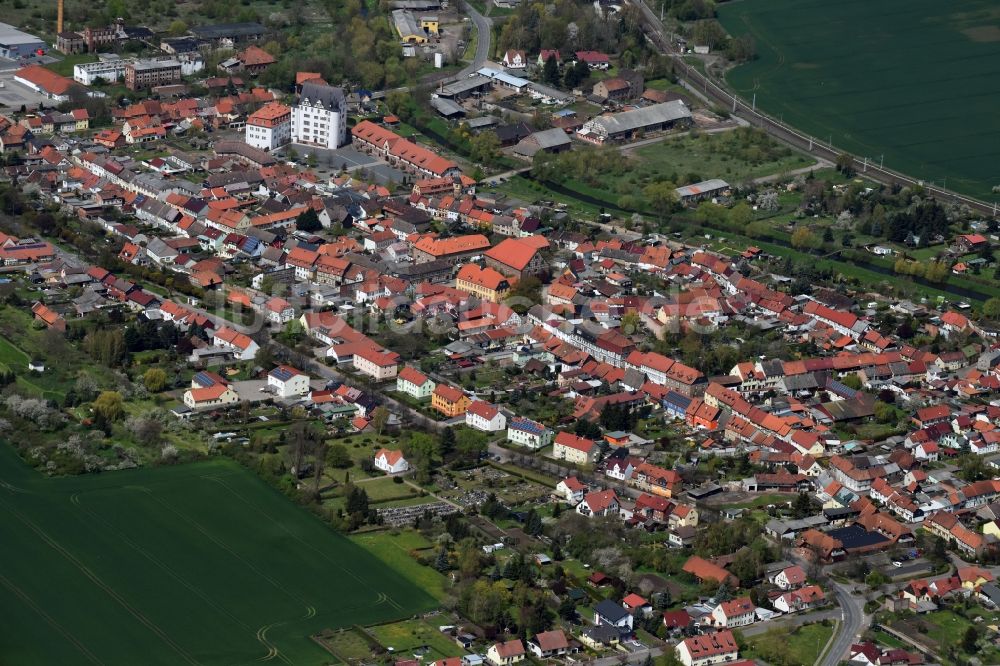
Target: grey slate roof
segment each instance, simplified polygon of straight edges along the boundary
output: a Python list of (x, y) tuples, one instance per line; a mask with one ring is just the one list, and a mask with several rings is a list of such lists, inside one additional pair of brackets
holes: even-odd
[(320, 105), (329, 110), (338, 110), (343, 109), (346, 105), (346, 99), (342, 88), (327, 85), (312, 83), (304, 83), (302, 87), (300, 95), (300, 102), (307, 100), (312, 105)]

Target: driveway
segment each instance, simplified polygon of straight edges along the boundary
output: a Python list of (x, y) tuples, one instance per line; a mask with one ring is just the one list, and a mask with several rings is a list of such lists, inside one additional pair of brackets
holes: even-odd
[(468, 77), (484, 66), (488, 59), (491, 48), (492, 32), (492, 20), (478, 12), (475, 8), (468, 3), (463, 3), (464, 9), (475, 26), (477, 31), (477, 48), (472, 62), (458, 73), (454, 78), (459, 79)]
[(236, 391), (241, 402), (253, 403), (266, 401), (276, 397), (273, 393), (260, 390), (267, 387), (267, 380), (246, 380), (231, 383), (232, 388)]

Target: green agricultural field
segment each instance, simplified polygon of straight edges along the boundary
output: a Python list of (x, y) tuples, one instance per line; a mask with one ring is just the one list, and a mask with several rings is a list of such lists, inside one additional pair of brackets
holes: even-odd
[(299, 665), (330, 663), (332, 657), (309, 638), (322, 629), (385, 622), (431, 609), (436, 601), (405, 577), (295, 505), (231, 461), (219, 461), (81, 477), (45, 479), (30, 471), (6, 445), (0, 447), (0, 534), (0, 661), (27, 666), (58, 663), (121, 665), (148, 664), (247, 664), (261, 660)]
[(747, 101), (755, 95), (758, 107), (824, 142), (832, 136), (833, 144), (861, 156), (884, 157), (886, 166), (941, 185), (947, 179), (946, 187), (990, 201), (998, 199), (990, 189), (1000, 183), (1000, 114), (1000, 88), (996, 81), (996, 64), (1000, 59), (1000, 6), (993, 0), (852, 2), (832, 3), (817, 0), (749, 0), (719, 5), (720, 19), (731, 35), (752, 34), (760, 58), (730, 71), (727, 82)]

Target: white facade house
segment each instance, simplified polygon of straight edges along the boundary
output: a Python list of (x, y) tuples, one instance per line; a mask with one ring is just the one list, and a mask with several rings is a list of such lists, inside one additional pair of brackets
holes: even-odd
[(398, 392), (405, 393), (417, 399), (425, 399), (430, 397), (433, 392), (436, 385), (435, 382), (419, 371), (412, 367), (407, 366), (398, 372), (397, 378), (396, 389)]
[(213, 334), (213, 345), (221, 348), (230, 350), (238, 360), (253, 360), (259, 350), (259, 345), (248, 336), (227, 327), (222, 327)]
[(248, 145), (266, 151), (270, 151), (289, 143), (292, 137), (292, 111), (288, 106), (275, 102), (271, 102), (249, 116), (245, 128), (245, 141)]
[(825, 596), (822, 590), (818, 586), (812, 585), (800, 589), (788, 592), (775, 599), (774, 604), (774, 608), (779, 611), (786, 613), (792, 613), (811, 609), (824, 603), (825, 601)]
[(739, 648), (731, 631), (720, 631), (712, 634), (703, 634), (687, 638), (676, 646), (675, 651), (678, 658), (684, 666), (710, 666), (735, 661), (738, 657)]
[(713, 609), (710, 616), (712, 625), (721, 628), (730, 629), (750, 625), (756, 621), (756, 608), (749, 597), (742, 597), (722, 602)]
[(807, 578), (804, 570), (799, 565), (792, 565), (781, 570), (773, 577), (772, 582), (778, 587), (783, 590), (790, 590), (801, 586), (806, 582)]
[(587, 486), (574, 476), (562, 480), (556, 485), (555, 494), (574, 506), (578, 504), (582, 501), (587, 490)]
[(409, 464), (405, 459), (401, 450), (390, 450), (382, 448), (376, 453), (374, 459), (374, 466), (378, 469), (388, 474), (394, 474), (404, 472), (409, 470)]
[(479, 430), (487, 432), (496, 432), (506, 428), (506, 416), (498, 410), (495, 406), (483, 401), (474, 401), (468, 407), (466, 413), (466, 425)]
[(554, 441), (553, 457), (582, 465), (595, 462), (600, 450), (594, 441), (566, 432), (559, 432)]
[(347, 143), (347, 118), (346, 99), (341, 88), (312, 83), (304, 83), (298, 100), (292, 111), (292, 141), (297, 144), (310, 145), (328, 149), (335, 149)]
[(524, 51), (511, 49), (506, 52), (502, 59), (502, 64), (509, 69), (525, 69), (527, 65), (527, 58)]
[(534, 450), (541, 449), (551, 444), (555, 433), (541, 424), (526, 418), (513, 418), (508, 426), (507, 437), (509, 442)]
[(272, 389), (277, 396), (283, 398), (290, 398), (307, 394), (310, 389), (308, 376), (300, 371), (287, 365), (280, 365), (268, 373), (268, 387)]
[(353, 356), (353, 365), (355, 369), (379, 382), (395, 379), (397, 375), (399, 357), (398, 353), (379, 350), (372, 347), (356, 350)]

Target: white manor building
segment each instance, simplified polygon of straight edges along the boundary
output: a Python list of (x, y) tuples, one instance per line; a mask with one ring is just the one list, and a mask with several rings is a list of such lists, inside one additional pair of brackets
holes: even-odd
[(346, 99), (341, 88), (312, 83), (304, 83), (298, 100), (292, 111), (292, 139), (294, 143), (330, 149), (335, 149), (347, 143), (347, 126)]

